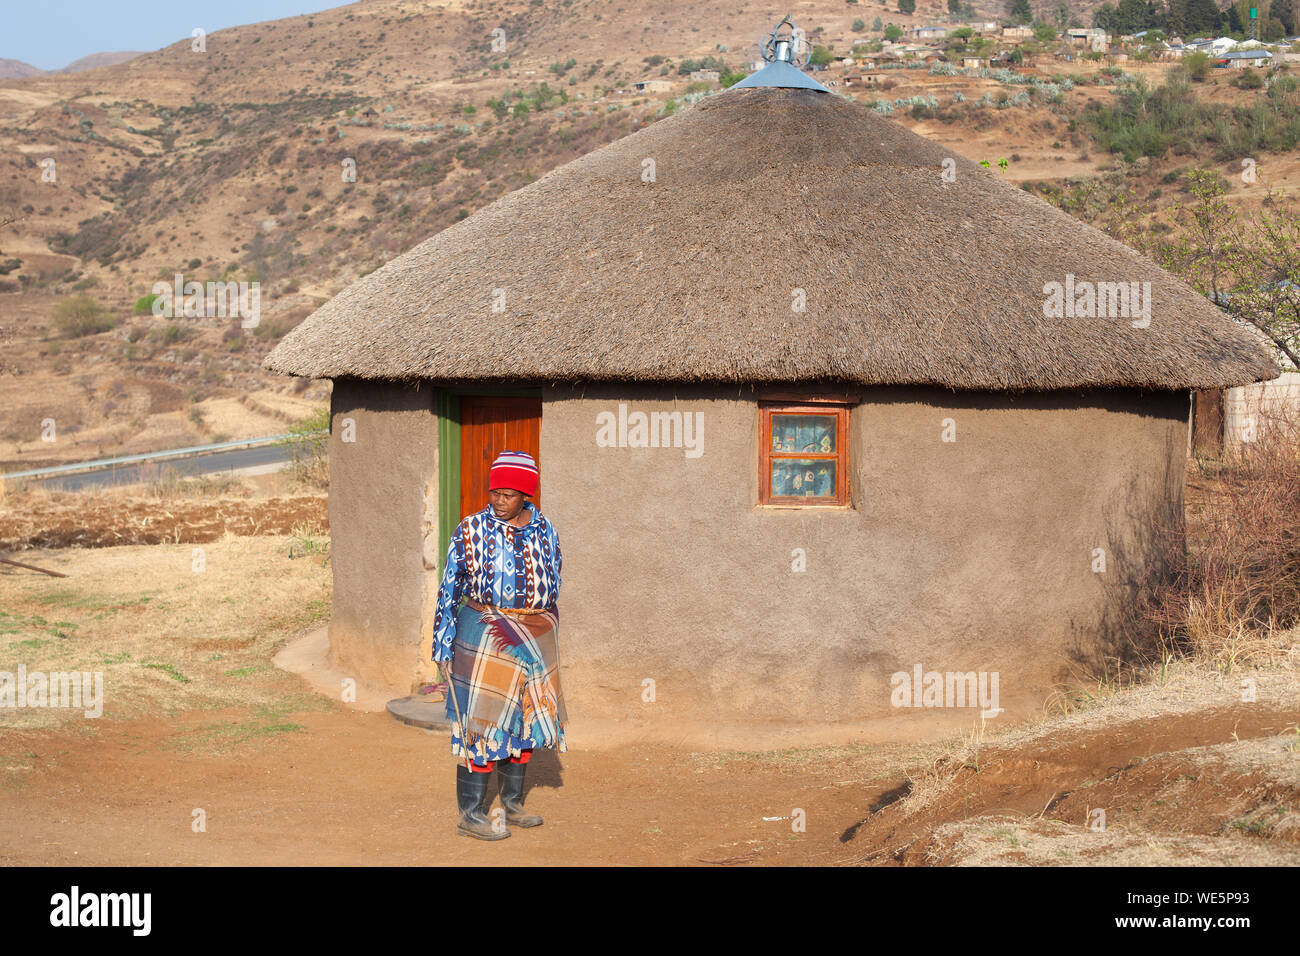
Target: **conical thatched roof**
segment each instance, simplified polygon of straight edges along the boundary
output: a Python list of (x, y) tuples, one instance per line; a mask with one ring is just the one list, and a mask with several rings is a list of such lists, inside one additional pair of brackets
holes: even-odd
[[(1093, 385), (1168, 388), (1222, 387), (1275, 377), (1278, 371), (1259, 338), (1147, 259), (972, 163), (847, 99), (807, 90), (763, 88), (728, 91), (552, 171), (417, 246), (335, 296), (286, 337), (263, 362), (271, 370), (310, 377), (771, 382), (834, 381), (874, 384), (937, 384), (956, 388), (1043, 389)], [(1045, 317), (1045, 284), (1068, 280), (1151, 283), (1151, 325), (1136, 329), (1129, 318)], [(806, 311), (792, 311), (801, 288)], [(945, 159), (956, 180), (944, 181)], [(650, 160), (655, 181), (643, 181)]]

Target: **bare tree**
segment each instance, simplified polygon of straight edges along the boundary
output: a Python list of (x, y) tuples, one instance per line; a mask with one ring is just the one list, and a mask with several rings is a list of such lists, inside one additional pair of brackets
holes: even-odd
[(1179, 212), (1186, 231), (1181, 241), (1162, 245), (1155, 253), (1159, 261), (1231, 314), (1255, 326), (1267, 336), (1296, 369), (1300, 369), (1300, 208), (1293, 199), (1284, 199), (1269, 193), (1257, 214), (1241, 214), (1225, 199), (1226, 185), (1212, 170), (1196, 169), (1188, 173), (1189, 189), (1194, 200)]

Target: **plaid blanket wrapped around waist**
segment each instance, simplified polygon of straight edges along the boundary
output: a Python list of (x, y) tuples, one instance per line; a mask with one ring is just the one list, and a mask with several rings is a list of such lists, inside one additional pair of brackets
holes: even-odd
[(539, 746), (565, 750), (564, 728), (567, 718), (560, 684), (558, 662), (558, 614), (553, 611), (540, 611), (529, 615), (509, 614), (469, 602), (457, 614), (456, 635), (453, 642), (452, 683), (455, 701), (448, 694), (447, 717), (453, 722), (452, 753), (459, 756), (462, 745), (468, 753), (483, 756), (503, 750)]

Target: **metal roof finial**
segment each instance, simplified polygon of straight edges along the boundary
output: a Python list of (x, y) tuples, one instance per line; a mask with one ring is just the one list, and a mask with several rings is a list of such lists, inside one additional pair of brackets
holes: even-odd
[[(788, 13), (765, 39), (762, 45), (762, 56), (765, 62), (781, 61), (790, 63), (797, 68), (801, 68), (809, 62), (811, 52), (804, 32), (795, 25)], [(780, 35), (781, 28), (788, 26), (790, 31), (785, 37)], [(798, 59), (802, 52), (802, 60)]]
[[(805, 89), (826, 92), (831, 92), (800, 69), (810, 63), (811, 47), (804, 32), (794, 24), (788, 13), (763, 41), (761, 51), (765, 66), (734, 85), (731, 89), (762, 87)], [(788, 33), (781, 32), (788, 27)]]

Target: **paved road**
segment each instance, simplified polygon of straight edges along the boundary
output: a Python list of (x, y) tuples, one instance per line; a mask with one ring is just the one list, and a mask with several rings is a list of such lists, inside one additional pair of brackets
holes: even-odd
[(173, 473), (180, 476), (200, 475), (231, 471), (246, 473), (260, 473), (279, 470), (289, 462), (290, 449), (272, 444), (191, 456), (105, 467), (91, 471), (55, 476), (39, 481), (31, 478), (32, 484), (54, 490), (78, 491), (113, 485), (133, 484), (157, 479), (162, 474)]

